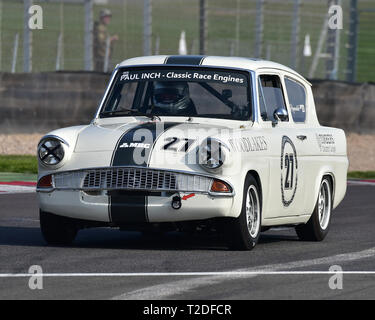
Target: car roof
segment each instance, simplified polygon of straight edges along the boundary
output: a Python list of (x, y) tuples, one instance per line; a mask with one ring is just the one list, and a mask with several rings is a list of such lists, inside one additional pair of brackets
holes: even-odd
[(122, 67), (126, 66), (147, 65), (173, 65), (206, 66), (210, 66), (234, 68), (245, 69), (247, 70), (258, 71), (262, 69), (273, 69), (285, 71), (290, 73), (303, 80), (307, 83), (309, 83), (305, 78), (292, 69), (286, 66), (276, 62), (253, 58), (239, 57), (215, 56), (205, 56), (183, 55), (170, 56), (168, 55), (156, 55), (154, 56), (146, 56), (130, 58), (121, 62), (118, 66)]

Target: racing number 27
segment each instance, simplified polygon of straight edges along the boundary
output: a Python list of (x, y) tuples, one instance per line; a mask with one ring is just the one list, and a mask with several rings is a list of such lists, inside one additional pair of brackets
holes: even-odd
[(187, 152), (195, 141), (196, 140), (184, 138), (182, 139), (175, 137), (170, 137), (165, 139), (166, 143), (167, 142), (163, 147), (164, 150), (178, 151), (181, 152)]
[(288, 190), (292, 189), (293, 187), (294, 168), (294, 155), (292, 154), (285, 154), (285, 158), (284, 163), (286, 170), (287, 170), (286, 175), (284, 188)]

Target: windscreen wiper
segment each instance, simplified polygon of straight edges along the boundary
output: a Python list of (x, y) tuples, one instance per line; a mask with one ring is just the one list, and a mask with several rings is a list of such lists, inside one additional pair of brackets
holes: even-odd
[(141, 116), (145, 116), (151, 119), (152, 120), (154, 120), (156, 116), (160, 121), (160, 119), (158, 116), (150, 114), (145, 113), (135, 109), (129, 109), (123, 108), (121, 109), (122, 110), (101, 112), (100, 115), (107, 116), (119, 116), (132, 114)]

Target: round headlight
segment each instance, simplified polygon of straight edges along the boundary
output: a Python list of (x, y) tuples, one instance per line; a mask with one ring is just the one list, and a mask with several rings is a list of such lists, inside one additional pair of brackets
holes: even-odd
[(38, 148), (38, 156), (41, 162), (46, 165), (55, 165), (59, 163), (63, 160), (65, 154), (63, 145), (62, 144), (60, 140), (51, 138), (45, 140), (41, 142)]
[(210, 138), (207, 138), (201, 145), (199, 148), (199, 164), (208, 169), (216, 169), (223, 165), (225, 161), (224, 145), (218, 140)]

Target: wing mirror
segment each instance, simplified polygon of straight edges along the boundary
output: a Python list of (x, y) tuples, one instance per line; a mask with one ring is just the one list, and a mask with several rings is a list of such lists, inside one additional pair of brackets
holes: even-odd
[(288, 114), (286, 109), (284, 108), (277, 108), (274, 112), (273, 117), (274, 115), (275, 123), (276, 125), (278, 121), (287, 121), (288, 119)]

